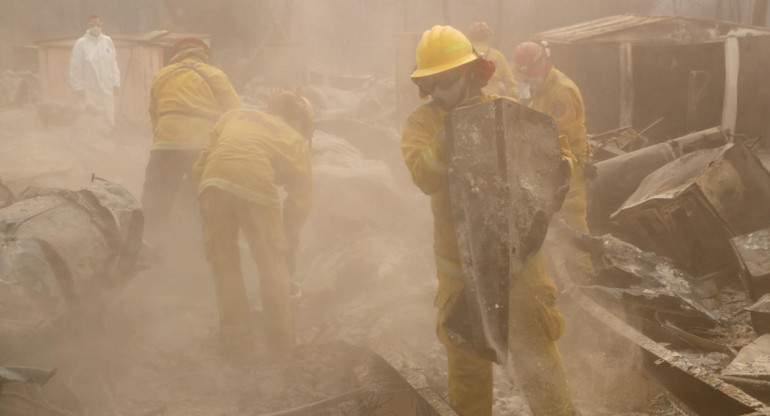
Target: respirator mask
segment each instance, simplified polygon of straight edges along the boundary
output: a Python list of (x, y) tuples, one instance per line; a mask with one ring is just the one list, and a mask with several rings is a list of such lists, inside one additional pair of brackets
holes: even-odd
[(466, 96), (467, 84), (466, 77), (463, 76), (453, 83), (448, 85), (444, 85), (436, 84), (431, 95), (431, 96), (436, 103), (443, 109), (446, 111), (450, 111), (462, 103)]

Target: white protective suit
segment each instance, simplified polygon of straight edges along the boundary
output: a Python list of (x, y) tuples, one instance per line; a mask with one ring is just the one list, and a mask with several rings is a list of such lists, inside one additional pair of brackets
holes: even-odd
[(113, 89), (120, 86), (120, 72), (118, 67), (115, 47), (111, 38), (103, 34), (96, 36), (87, 33), (75, 43), (71, 54), (69, 75), (72, 88), (76, 91), (85, 91), (85, 105), (107, 118), (111, 126), (115, 126), (115, 107)]

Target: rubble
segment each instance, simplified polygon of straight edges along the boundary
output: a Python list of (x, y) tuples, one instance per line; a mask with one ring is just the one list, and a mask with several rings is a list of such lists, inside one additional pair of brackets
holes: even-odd
[(567, 308), (574, 313), (580, 321), (586, 320), (607, 328), (613, 337), (630, 342), (642, 351), (644, 358), (644, 369), (651, 374), (672, 394), (682, 401), (698, 415), (721, 416), (733, 415), (737, 416), (751, 413), (766, 414), (770, 413), (770, 408), (734, 386), (719, 379), (716, 371), (707, 369), (703, 361), (708, 355), (720, 355), (716, 363), (723, 362), (724, 353), (716, 352), (706, 353), (699, 351), (690, 355), (687, 350), (675, 351), (666, 344), (655, 340), (645, 333), (650, 328), (636, 329), (630, 324), (635, 320), (621, 311), (603, 306), (582, 292), (580, 288), (571, 283), (565, 257), (557, 250), (550, 249), (549, 253), (552, 263), (554, 274), (564, 289), (562, 300), (567, 302)]
[(739, 267), (739, 275), (744, 286), (750, 295), (752, 300), (757, 301), (766, 294), (770, 293), (770, 227), (747, 234), (735, 237), (730, 240), (731, 245)]
[(671, 162), (647, 176), (638, 188), (612, 216), (624, 238), (640, 247), (672, 258), (679, 264), (699, 276), (733, 265), (733, 258), (729, 241), (731, 237), (767, 227), (770, 223), (770, 211), (765, 208), (770, 205), (770, 174), (747, 148), (739, 143), (733, 143), (719, 148), (696, 151)]
[[(10, 325), (10, 330), (31, 331), (50, 323), (65, 314), (95, 302), (100, 292), (124, 284), (133, 275), (142, 237), (143, 217), (137, 202), (121, 185), (99, 181), (80, 191), (71, 191), (63, 189), (29, 189), (17, 197), (17, 202), (0, 210), (0, 298), (1, 322), (18, 324)], [(4, 337), (4, 342), (15, 341), (13, 336)], [(0, 328), (8, 330), (9, 326), (3, 324)]]
[(706, 149), (722, 146), (727, 143), (727, 136), (718, 128), (712, 128), (626, 153), (604, 160), (595, 163), (596, 177), (589, 181), (589, 219), (592, 224), (592, 228), (600, 228), (605, 229), (612, 213), (616, 211), (636, 190), (645, 177), (657, 169), (681, 156), (700, 149)]
[(637, 132), (630, 126), (623, 127), (592, 135), (588, 135), (588, 141), (590, 148), (592, 162), (596, 163), (647, 147), (649, 140), (643, 136), (643, 132)]
[(720, 325), (720, 317), (709, 310), (700, 302), (705, 296), (703, 291), (688, 273), (676, 267), (669, 259), (644, 251), (611, 235), (592, 237), (583, 235), (562, 224), (561, 232), (569, 233), (563, 237), (590, 253), (596, 274), (594, 285), (582, 286), (585, 291), (609, 294), (617, 299), (624, 299), (623, 306), (627, 307), (636, 304), (646, 310), (652, 309), (657, 318), (670, 319), (694, 319), (708, 326)]

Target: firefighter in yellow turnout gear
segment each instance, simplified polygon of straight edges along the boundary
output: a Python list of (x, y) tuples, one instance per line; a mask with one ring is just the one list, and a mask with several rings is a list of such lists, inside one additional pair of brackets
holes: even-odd
[[(519, 82), (529, 83), (532, 94), (530, 107), (538, 111), (551, 116), (556, 122), (558, 134), (566, 137), (572, 152), (576, 157), (578, 162), (574, 167), (569, 192), (557, 217), (562, 219), (570, 226), (584, 233), (589, 234), (586, 218), (587, 212), (587, 188), (585, 168), (590, 160), (586, 131), (584, 103), (580, 91), (573, 81), (550, 64), (550, 51), (547, 46), (530, 42), (526, 42), (517, 46), (515, 57), (515, 74)], [(594, 276), (594, 272), (589, 253), (574, 249), (572, 254), (573, 266), (577, 267), (581, 275), (576, 276), (577, 280), (589, 280)]]
[(177, 42), (173, 48), (170, 63), (154, 76), (151, 87), (150, 114), (154, 139), (146, 171), (142, 199), (146, 222), (146, 237), (153, 245), (162, 245), (167, 221), (178, 192), (186, 184), (189, 188), (189, 202), (194, 202), (194, 184), (190, 179), (192, 167), (206, 142), (207, 134), (221, 115), (232, 109), (242, 108), (240, 100), (226, 75), (219, 69), (209, 64), (209, 46), (198, 38), (186, 38)]
[[(448, 382), (451, 405), (462, 414), (468, 416), (489, 416), (492, 410), (492, 362), (453, 345), (442, 326), (463, 288), (464, 283), (450, 202), (444, 136), (444, 121), (446, 114), (461, 103), (486, 102), (499, 97), (483, 94), (481, 89), (491, 76), (494, 66), (474, 53), (469, 40), (460, 32), (449, 26), (436, 26), (424, 33), (417, 50), (417, 68), (411, 76), (423, 96), (432, 96), (432, 101), (418, 108), (406, 121), (401, 142), (402, 153), (414, 183), (430, 197), (434, 221), (435, 252), (439, 285), (434, 305), (438, 308), (437, 331), (439, 339), (446, 347), (448, 362)], [(556, 343), (563, 331), (564, 321), (555, 304), (556, 288), (545, 270), (545, 259), (542, 253), (535, 256), (520, 275), (513, 277), (510, 295), (509, 345), (517, 383), (525, 392), (534, 415), (573, 415), (574, 411), (569, 395), (564, 367)], [(565, 155), (571, 155), (564, 145)]]
[[(249, 355), (253, 345), (253, 337), (247, 293), (240, 266), (238, 243), (239, 230), (244, 234), (254, 260), (258, 266), (267, 346), (276, 356), (290, 353), (295, 345), (290, 298), (290, 276), (300, 231), (309, 213), (312, 200), (311, 162), (309, 144), (313, 129), (313, 111), (308, 100), (293, 92), (279, 92), (270, 97), (267, 113), (249, 109), (235, 110), (226, 113), (213, 128), (207, 145), (194, 168), (195, 176), (200, 180), (199, 195), (204, 226), (204, 240), (207, 258), (213, 269), (222, 340), (227, 351), (236, 356)], [(287, 197), (281, 201), (280, 187), (286, 191)]]
[(506, 57), (498, 50), (491, 47), (490, 43), (493, 33), (492, 29), (484, 22), (475, 22), (469, 29), (467, 33), (468, 37), (477, 53), (482, 57), (493, 62), (495, 66), (495, 72), (487, 85), (481, 90), (485, 93), (495, 95), (500, 95), (509, 97), (519, 100), (519, 91), (514, 77)]

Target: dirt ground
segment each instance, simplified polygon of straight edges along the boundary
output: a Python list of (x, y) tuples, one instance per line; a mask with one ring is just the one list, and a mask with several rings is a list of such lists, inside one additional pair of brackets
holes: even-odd
[[(368, 124), (369, 130), (345, 127), (357, 116), (354, 104), (366, 99), (372, 102), (371, 93), (326, 91), (332, 122), (313, 136), (314, 190), (314, 209), (303, 231), (295, 280), (301, 284), (302, 296), (296, 306), (297, 339), (302, 346), (286, 363), (274, 363), (265, 358), (249, 363), (227, 361), (219, 344), (217, 314), (210, 273), (203, 254), (195, 206), (177, 206), (163, 262), (139, 273), (127, 287), (89, 302), (93, 308), (70, 316), (66, 322), (47, 326), (35, 343), (0, 352), (0, 363), (58, 368), (58, 372), (47, 389), (57, 402), (75, 409), (80, 402), (86, 415), (256, 415), (296, 406), (343, 393), (368, 382), (359, 373), (368, 367), (361, 348), (396, 347), (424, 371), (429, 384), (446, 396), (444, 350), (435, 337), (433, 298), (436, 285), (432, 253), (432, 229), (428, 200), (412, 185), (398, 154), (399, 135), (395, 126)], [(75, 188), (85, 186), (93, 175), (121, 183), (139, 198), (151, 140), (150, 125), (122, 120), (113, 132), (83, 116), (67, 127), (43, 127), (34, 105), (0, 110), (0, 175), (16, 192), (31, 184)], [(676, 409), (634, 368), (635, 356), (609, 357), (596, 342), (575, 342), (575, 331), (562, 342), (576, 400), (586, 415), (676, 415)], [(495, 415), (528, 414), (526, 402), (502, 369), (496, 368)], [(256, 323), (261, 320), (257, 273), (242, 242), (241, 251)], [(336, 414), (366, 414), (364, 397), (337, 408)], [(620, 392), (617, 382), (623, 379), (629, 387)]]

